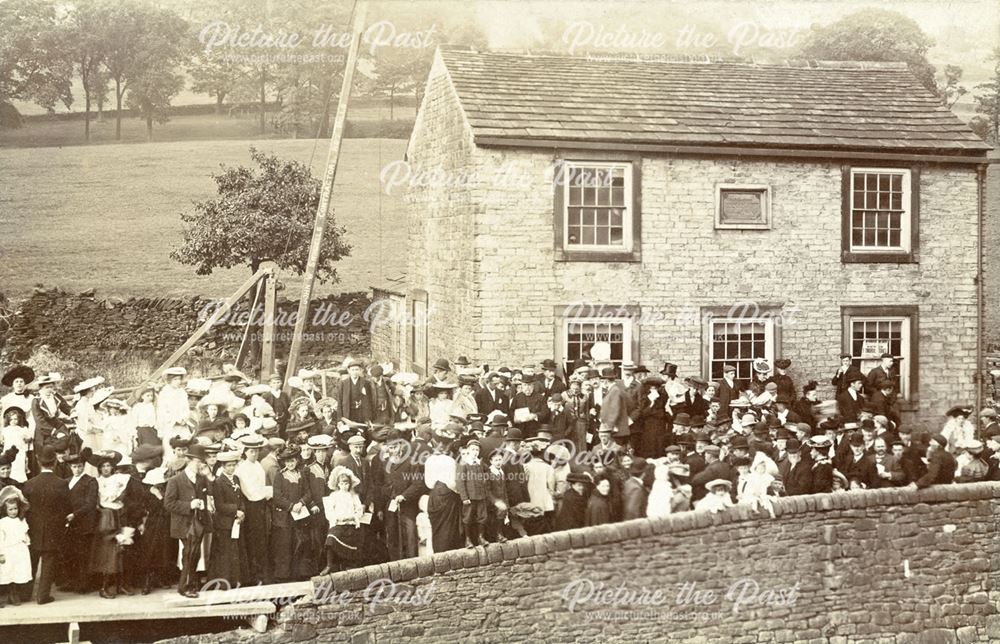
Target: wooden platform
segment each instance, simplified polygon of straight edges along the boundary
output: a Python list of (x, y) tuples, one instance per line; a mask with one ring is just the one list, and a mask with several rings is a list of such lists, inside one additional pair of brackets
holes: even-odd
[(167, 605), (173, 607), (194, 607), (214, 605), (220, 606), (226, 604), (282, 600), (287, 604), (289, 599), (305, 596), (312, 593), (313, 587), (310, 581), (251, 586), (222, 591), (211, 591), (201, 592), (197, 598), (186, 598), (175, 593), (165, 601)]
[(58, 592), (54, 593), (55, 601), (41, 606), (34, 602), (25, 602), (18, 606), (8, 605), (0, 610), (0, 626), (44, 624), (67, 624), (71, 625), (88, 622), (106, 622), (240, 616), (256, 619), (255, 628), (260, 625), (260, 617), (274, 614), (277, 606), (271, 601), (265, 600), (241, 601), (237, 603), (217, 603), (188, 605), (171, 603), (174, 598), (191, 602), (198, 600), (182, 598), (175, 590), (158, 590), (148, 595), (119, 596), (114, 599), (101, 598), (97, 593), (82, 595)]

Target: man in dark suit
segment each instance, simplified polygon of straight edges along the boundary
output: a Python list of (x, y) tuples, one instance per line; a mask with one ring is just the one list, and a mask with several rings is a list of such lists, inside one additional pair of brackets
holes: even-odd
[(549, 422), (550, 412), (547, 402), (547, 398), (539, 391), (541, 376), (525, 376), (521, 387), (521, 391), (515, 394), (512, 398), (511, 406), (512, 410), (527, 409), (531, 417), (529, 421), (515, 422), (526, 438), (533, 438), (540, 425)]
[(896, 401), (893, 383), (889, 379), (884, 379), (873, 393), (869, 404), (873, 416), (881, 415), (892, 421), (897, 427), (901, 424), (901, 419)]
[(373, 405), (373, 423), (390, 426), (395, 420), (394, 397), (394, 387), (384, 376), (384, 371), (381, 365), (376, 364), (370, 368), (371, 383), (373, 391), (372, 395)]
[(840, 358), (841, 363), (831, 380), (831, 385), (835, 387), (836, 396), (840, 394), (848, 388), (852, 377), (856, 375), (860, 375), (864, 378), (857, 366), (853, 365), (853, 360), (850, 353), (841, 353)]
[(852, 374), (848, 388), (839, 394), (836, 399), (839, 414), (843, 422), (857, 422), (863, 403), (862, 392), (864, 381), (863, 377), (859, 371)]
[(870, 370), (867, 375), (864, 389), (867, 396), (871, 396), (882, 387), (883, 382), (887, 382), (894, 385), (893, 373), (893, 365), (894, 359), (892, 355), (888, 353), (883, 353), (880, 357), (880, 365)]
[[(418, 550), (417, 516), (419, 512), (419, 498), (428, 491), (424, 484), (422, 465), (418, 464), (409, 452), (406, 442), (398, 435), (388, 444), (390, 451), (389, 460), (384, 464), (386, 471), (382, 490), (379, 495), (378, 509), (383, 515), (389, 559), (394, 561), (417, 556)], [(389, 511), (390, 504), (394, 507), (394, 511)]]
[(630, 427), (631, 398), (628, 391), (621, 381), (616, 378), (614, 367), (606, 367), (601, 370), (601, 375), (603, 394), (600, 413), (601, 424), (608, 427), (612, 428), (614, 441), (620, 445), (625, 446), (629, 445)]
[(924, 488), (932, 485), (953, 483), (957, 466), (956, 460), (946, 449), (948, 442), (942, 434), (933, 434), (927, 449), (927, 470), (925, 474), (914, 482), (917, 488)]
[(849, 450), (837, 457), (836, 468), (850, 480), (858, 480), (867, 488), (877, 487), (879, 480), (877, 469), (873, 458), (865, 449), (864, 438), (860, 431), (855, 431), (848, 437)]
[(290, 403), (290, 395), (282, 390), (283, 380), (282, 376), (279, 372), (275, 372), (269, 377), (268, 384), (271, 389), (260, 396), (272, 407), (274, 414), (274, 418), (278, 425), (279, 432), (283, 437), (290, 417), (289, 411)]
[(812, 462), (803, 456), (803, 447), (798, 439), (792, 438), (786, 441), (786, 451), (787, 459), (782, 461), (779, 465), (779, 471), (782, 476), (782, 480), (786, 495), (790, 496), (806, 494), (810, 493), (812, 482)]
[(554, 394), (560, 394), (567, 390), (567, 387), (563, 380), (556, 376), (557, 366), (554, 360), (550, 359), (545, 359), (542, 363), (543, 376), (539, 385), (546, 401)]
[(85, 448), (81, 453), (67, 455), (64, 460), (71, 469), (71, 477), (68, 482), (71, 513), (67, 518), (67, 538), (63, 553), (63, 578), (69, 590), (81, 593), (88, 592), (89, 567), (88, 563), (93, 535), (97, 526), (99, 498), (97, 480), (84, 472), (85, 464), (90, 455), (90, 448)]
[(729, 420), (731, 416), (730, 403), (740, 397), (744, 385), (740, 381), (736, 380), (736, 366), (726, 364), (723, 368), (723, 377), (720, 381), (717, 396), (719, 399), (720, 407), (716, 417), (725, 420)]
[(502, 377), (497, 372), (490, 372), (487, 376), (486, 386), (478, 390), (474, 396), (479, 413), (488, 416), (494, 411), (498, 411), (506, 415), (510, 414), (510, 398), (501, 388)]
[(372, 489), (371, 480), (370, 463), (365, 457), (365, 447), (366, 441), (363, 435), (356, 434), (347, 439), (349, 454), (341, 456), (332, 463), (332, 468), (340, 465), (350, 469), (360, 481), (355, 490), (359, 496), (362, 503), (366, 508), (374, 501), (375, 490)]
[(648, 494), (643, 481), (646, 471), (646, 460), (641, 457), (636, 457), (630, 466), (629, 471), (630, 476), (623, 484), (623, 520), (627, 520), (646, 517)]
[(168, 480), (164, 496), (164, 508), (170, 515), (170, 537), (181, 541), (183, 545), (182, 570), (178, 586), (178, 592), (185, 597), (198, 597), (197, 566), (201, 553), (202, 538), (205, 530), (211, 529), (207, 510), (208, 480), (202, 473), (207, 456), (205, 449), (202, 445), (196, 444), (190, 447), (187, 453), (187, 462), (184, 469)]
[(348, 364), (348, 378), (341, 380), (338, 393), (338, 401), (342, 417), (358, 423), (367, 423), (374, 420), (375, 410), (374, 389), (369, 380), (364, 378), (362, 365), (356, 361)]
[(56, 461), (56, 455), (52, 446), (46, 445), (39, 451), (38, 462), (41, 473), (24, 483), (23, 492), (30, 506), (27, 513), (32, 569), (39, 571), (35, 580), (34, 598), (39, 605), (52, 602), (51, 589), (59, 556), (64, 545), (67, 519), (72, 511), (67, 481), (58, 477), (53, 471)]

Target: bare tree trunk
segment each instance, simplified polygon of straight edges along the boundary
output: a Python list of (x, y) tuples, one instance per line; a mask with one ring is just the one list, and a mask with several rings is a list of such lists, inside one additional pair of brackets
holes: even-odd
[(90, 114), (91, 102), (90, 93), (87, 87), (86, 81), (84, 81), (85, 105), (85, 142), (90, 142)]
[(266, 101), (266, 68), (262, 67), (261, 71), (260, 88), (260, 110), (259, 131), (262, 136), (266, 133), (265, 117)]
[(104, 119), (104, 112), (103, 108), (106, 97), (104, 92), (99, 92), (97, 98), (97, 116), (96, 120), (98, 123), (102, 123)]
[(119, 80), (116, 80), (116, 140), (120, 141), (121, 139), (122, 104), (123, 92), (121, 89), (121, 84)]
[(223, 102), (225, 97), (225, 93), (217, 92), (216, 96), (215, 115), (221, 115), (223, 107)]
[(153, 118), (151, 112), (146, 118), (147, 142), (152, 141), (153, 139)]

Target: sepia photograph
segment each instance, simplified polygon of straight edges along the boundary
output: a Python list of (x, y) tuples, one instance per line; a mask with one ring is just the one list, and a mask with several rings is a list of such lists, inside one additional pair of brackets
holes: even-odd
[(0, 641), (13, 644), (576, 643), (1000, 644), (1000, 2), (987, 0), (0, 0)]

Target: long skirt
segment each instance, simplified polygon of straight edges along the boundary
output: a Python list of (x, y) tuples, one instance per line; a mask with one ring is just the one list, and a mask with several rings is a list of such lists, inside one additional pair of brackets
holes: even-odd
[(360, 561), (364, 559), (364, 547), (363, 532), (361, 528), (355, 528), (353, 524), (333, 526), (328, 532), (326, 540), (326, 546), (332, 549), (338, 559), (344, 561)]
[(464, 546), (464, 538), (461, 531), (461, 513), (462, 503), (459, 495), (442, 482), (438, 481), (430, 492), (428, 499), (428, 513), (432, 532), (431, 536), (433, 552), (437, 553), (460, 548)]
[(294, 542), (294, 529), (291, 525), (286, 527), (273, 525), (270, 536), (271, 558), (273, 569), (273, 576), (275, 580), (285, 581), (292, 578), (292, 569), (291, 565)]
[(152, 572), (156, 570), (170, 567), (173, 560), (172, 546), (175, 541), (169, 538), (169, 514), (164, 512), (162, 505), (152, 507), (146, 518), (142, 538), (138, 543), (139, 553), (138, 551), (137, 566), (143, 572)]
[(211, 580), (224, 579), (229, 583), (230, 587), (234, 587), (241, 583), (246, 567), (246, 557), (242, 539), (232, 539), (232, 529), (215, 529), (210, 558), (208, 575)]
[(122, 546), (118, 543), (115, 537), (119, 527), (119, 514), (116, 510), (105, 508), (99, 508), (98, 530), (94, 535), (91, 552), (91, 572), (101, 574), (117, 574), (122, 572), (123, 568)]

